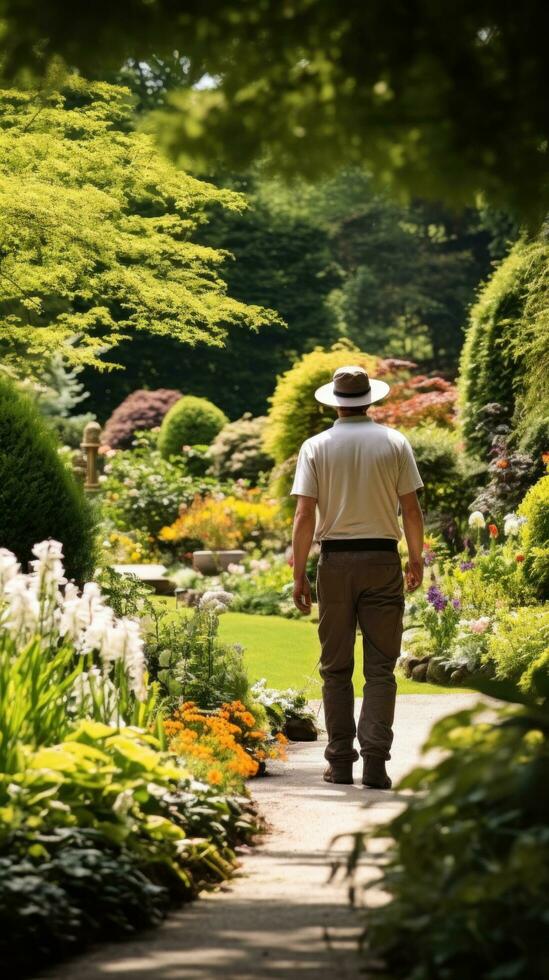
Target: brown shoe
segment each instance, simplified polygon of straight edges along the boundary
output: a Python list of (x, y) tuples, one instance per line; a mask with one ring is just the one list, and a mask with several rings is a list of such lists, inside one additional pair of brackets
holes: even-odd
[(329, 783), (346, 784), (353, 784), (354, 780), (353, 781), (352, 763), (348, 766), (339, 766), (335, 768), (329, 765), (324, 772), (323, 777), (324, 781)]
[(386, 771), (385, 760), (380, 757), (372, 756), (365, 756), (364, 761), (362, 784), (368, 787), (385, 790), (391, 788), (392, 782)]

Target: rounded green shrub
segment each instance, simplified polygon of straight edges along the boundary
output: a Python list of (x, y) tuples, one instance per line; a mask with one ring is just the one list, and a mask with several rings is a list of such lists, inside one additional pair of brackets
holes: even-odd
[(489, 449), (490, 434), (483, 417), (484, 406), (500, 406), (502, 412), (501, 423), (523, 434), (541, 418), (548, 391), (548, 374), (545, 368), (549, 354), (549, 244), (540, 240), (532, 242), (520, 240), (500, 264), (483, 288), (473, 309), (462, 355), (460, 385), (461, 416), (467, 449), (474, 452)]
[(274, 460), (263, 448), (264, 433), (267, 420), (265, 416), (255, 418), (249, 413), (245, 413), (240, 419), (225, 426), (217, 435), (209, 451), (212, 475), (222, 479), (246, 479), (255, 485), (261, 473), (271, 471)]
[(301, 445), (306, 439), (322, 431), (331, 425), (335, 417), (335, 410), (319, 404), (314, 397), (315, 389), (330, 381), (336, 369), (349, 364), (361, 365), (369, 374), (374, 375), (378, 359), (362, 352), (351, 345), (338, 344), (329, 350), (317, 348), (304, 356), (279, 378), (271, 403), (265, 435), (265, 448), (279, 466), (298, 452)]
[(0, 546), (10, 549), (24, 565), (32, 558), (32, 547), (38, 542), (48, 538), (58, 540), (63, 544), (67, 576), (81, 582), (92, 575), (95, 562), (95, 541), (93, 513), (83, 491), (59, 456), (55, 439), (33, 401), (25, 395), (8, 379), (0, 377)]
[(224, 413), (220, 409), (207, 399), (193, 396), (184, 396), (173, 405), (164, 417), (160, 430), (158, 440), (158, 447), (163, 457), (167, 458), (180, 454), (183, 446), (204, 445), (209, 445), (223, 427), (227, 424), (228, 420)]
[(524, 551), (523, 572), (528, 583), (538, 598), (545, 599), (549, 598), (549, 474), (541, 478), (527, 493), (518, 510), (518, 515), (526, 519), (521, 535), (521, 540)]

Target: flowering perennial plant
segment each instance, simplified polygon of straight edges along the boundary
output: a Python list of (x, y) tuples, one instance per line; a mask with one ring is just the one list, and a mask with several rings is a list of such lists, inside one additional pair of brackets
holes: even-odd
[(254, 715), (239, 701), (223, 704), (217, 711), (207, 712), (198, 708), (194, 702), (185, 702), (174, 713), (173, 718), (165, 722), (165, 729), (171, 750), (181, 756), (194, 774), (211, 784), (226, 789), (240, 784), (246, 779), (257, 775), (267, 758), (284, 758), (285, 736), (270, 737), (268, 732), (258, 727)]
[(231, 494), (226, 496), (222, 493), (204, 497), (196, 495), (190, 504), (182, 504), (179, 517), (170, 525), (162, 528), (159, 535), (160, 540), (164, 542), (186, 541), (199, 544), (214, 550), (235, 548), (249, 542), (262, 540), (267, 537), (275, 538), (281, 534), (283, 526), (279, 505), (274, 501), (262, 498), (259, 490), (253, 489), (247, 491), (243, 489), (241, 497)]
[(129, 617), (118, 618), (104, 601), (98, 586), (94, 582), (86, 583), (81, 593), (64, 575), (62, 545), (58, 541), (48, 540), (35, 545), (31, 573), (23, 574), (14, 555), (5, 549), (0, 549), (0, 715), (1, 719), (0, 764), (4, 771), (12, 771), (17, 764), (19, 743), (50, 744), (65, 734), (72, 715), (115, 724), (142, 723), (153, 710), (155, 693), (146, 689), (143, 641), (138, 623)]

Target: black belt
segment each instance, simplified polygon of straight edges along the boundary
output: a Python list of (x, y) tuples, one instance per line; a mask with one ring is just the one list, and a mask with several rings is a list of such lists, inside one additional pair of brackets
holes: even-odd
[(398, 553), (398, 545), (396, 540), (384, 538), (364, 538), (360, 539), (325, 539), (321, 541), (321, 552), (362, 551), (388, 551)]

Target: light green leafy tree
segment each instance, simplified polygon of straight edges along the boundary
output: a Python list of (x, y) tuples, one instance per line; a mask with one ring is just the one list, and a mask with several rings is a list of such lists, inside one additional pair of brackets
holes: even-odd
[(132, 131), (132, 103), (128, 89), (68, 75), (57, 90), (0, 90), (0, 342), (7, 363), (24, 361), (27, 369), (40, 365), (55, 352), (63, 352), (68, 363), (111, 367), (102, 357), (105, 351), (139, 330), (193, 344), (200, 341), (221, 345), (228, 325), (239, 324), (253, 329), (278, 319), (274, 313), (230, 298), (220, 271), (227, 253), (194, 243), (191, 236), (207, 218), (207, 209), (216, 204), (233, 211), (245, 208), (244, 197), (197, 180), (178, 170), (158, 152), (149, 136)]

